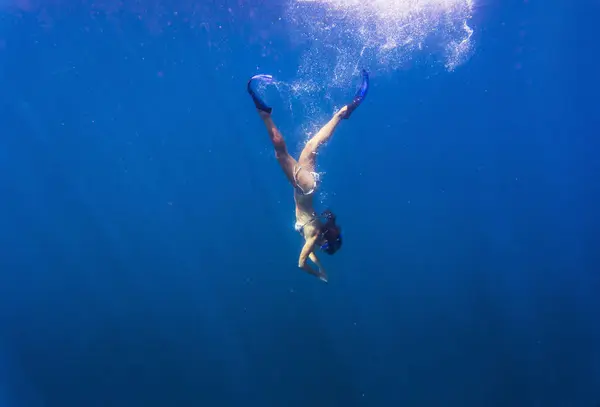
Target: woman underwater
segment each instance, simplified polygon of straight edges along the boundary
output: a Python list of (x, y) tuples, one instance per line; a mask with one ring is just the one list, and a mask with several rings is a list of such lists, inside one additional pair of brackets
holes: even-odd
[[(316, 171), (316, 159), (318, 148), (329, 140), (342, 119), (348, 119), (353, 112), (362, 102), (366, 96), (369, 84), (369, 77), (366, 71), (362, 69), (362, 84), (351, 103), (341, 108), (306, 144), (297, 161), (289, 154), (283, 137), (275, 125), (271, 116), (272, 108), (266, 105), (256, 93), (252, 86), (255, 81), (272, 81), (272, 75), (255, 75), (248, 82), (247, 89), (265, 125), (274, 148), (277, 160), (294, 189), (294, 193), (296, 220), (295, 229), (305, 238), (305, 243), (301, 251), (298, 262), (298, 266), (308, 273), (317, 277), (327, 283), (327, 275), (315, 253), (317, 249), (331, 255), (335, 254), (342, 246), (342, 236), (340, 226), (336, 224), (336, 216), (329, 210), (324, 211), (321, 215), (317, 215), (314, 206), (314, 194), (320, 183), (319, 175)], [(316, 271), (306, 260), (310, 259), (317, 267)]]

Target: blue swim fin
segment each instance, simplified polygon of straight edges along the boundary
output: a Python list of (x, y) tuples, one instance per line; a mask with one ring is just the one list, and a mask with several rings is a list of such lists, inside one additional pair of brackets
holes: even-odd
[(270, 75), (261, 74), (253, 76), (248, 82), (247, 87), (248, 92), (252, 98), (256, 108), (262, 111), (270, 114), (272, 112), (272, 108), (266, 105), (262, 99), (256, 94), (252, 87), (252, 82), (255, 80), (266, 81), (264, 82), (270, 83), (273, 81), (273, 77)]
[(356, 93), (351, 103), (347, 105), (347, 110), (343, 118), (345, 119), (349, 119), (352, 113), (363, 101), (366, 97), (368, 92), (369, 84), (369, 74), (364, 68), (362, 71), (362, 83), (360, 89)]

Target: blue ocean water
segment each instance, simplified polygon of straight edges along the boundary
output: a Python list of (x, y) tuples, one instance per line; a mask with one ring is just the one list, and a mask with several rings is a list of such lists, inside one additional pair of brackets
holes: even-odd
[[(462, 36), (444, 26), (407, 25), (415, 37), (430, 29), (429, 44), (403, 48), (408, 33), (393, 30), (398, 9), (411, 2), (373, 0), (355, 8), (353, 0), (319, 1), (294, 5), (286, 1), (10, 1), (0, 2), (0, 393), (0, 406), (337, 406), (586, 407), (600, 404), (599, 197), (596, 80), (584, 77), (585, 66), (597, 64), (593, 3), (474, 1), (468, 21), (469, 47), (454, 66), (445, 50), (460, 51)], [(271, 72), (281, 84), (263, 90), (292, 153), (298, 154), (307, 135), (353, 95), (362, 66), (372, 72), (369, 98), (339, 129), (319, 156), (319, 171), (324, 172), (319, 209), (333, 208), (344, 231), (344, 248), (335, 256), (323, 258), (331, 280), (326, 285), (296, 269), (301, 239), (294, 230), (293, 193), (276, 162), (266, 133), (244, 88), (250, 75)]]

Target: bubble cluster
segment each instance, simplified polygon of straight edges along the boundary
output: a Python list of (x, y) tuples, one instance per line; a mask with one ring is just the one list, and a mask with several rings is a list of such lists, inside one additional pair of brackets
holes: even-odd
[(473, 31), (468, 25), (473, 8), (473, 0), (294, 0), (290, 3), (287, 16), (293, 28), (293, 34), (308, 44), (308, 51), (304, 54), (298, 72), (300, 78), (314, 77), (317, 72), (330, 88), (347, 85), (363, 66), (372, 70), (385, 71), (403, 68), (409, 60), (422, 57), (441, 62), (449, 70), (453, 70), (468, 59), (472, 51), (471, 39)]

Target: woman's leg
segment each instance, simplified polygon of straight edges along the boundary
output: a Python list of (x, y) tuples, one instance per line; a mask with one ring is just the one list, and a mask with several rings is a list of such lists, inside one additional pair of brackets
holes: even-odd
[(327, 142), (332, 136), (337, 126), (344, 117), (347, 110), (347, 106), (344, 106), (330, 119), (328, 123), (319, 130), (307, 143), (302, 151), (298, 162), (302, 167), (304, 169), (310, 172), (314, 172), (316, 167), (316, 157), (318, 149), (321, 145)]
[(296, 187), (296, 183), (294, 179), (294, 174), (297, 164), (296, 160), (289, 154), (283, 137), (275, 125), (271, 117), (271, 114), (263, 111), (259, 111), (259, 114), (267, 129), (271, 141), (274, 147), (276, 157), (285, 174), (292, 185)]
[(311, 172), (315, 172), (316, 156), (318, 148), (332, 137), (335, 129), (342, 119), (348, 119), (352, 113), (363, 101), (367, 94), (369, 86), (369, 76), (367, 71), (362, 69), (362, 81), (361, 86), (355, 95), (351, 103), (341, 108), (332, 118), (306, 145), (298, 161), (302, 168)]

